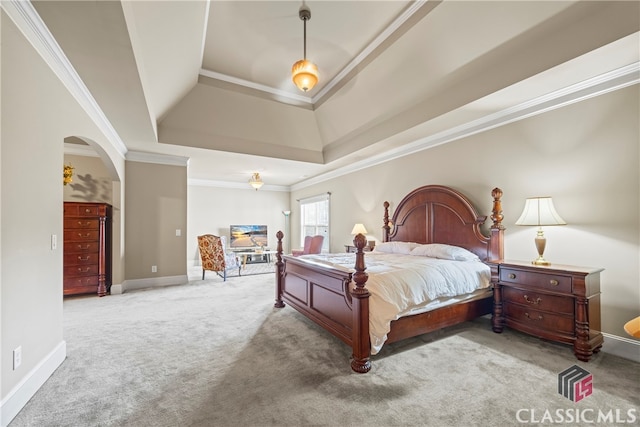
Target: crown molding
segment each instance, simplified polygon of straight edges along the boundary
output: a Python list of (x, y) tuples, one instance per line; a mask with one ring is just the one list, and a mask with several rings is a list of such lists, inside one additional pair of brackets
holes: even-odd
[(434, 147), (540, 114), (633, 85), (640, 83), (640, 61), (631, 64), (572, 85), (503, 110), (409, 143), (398, 148), (336, 169), (295, 184), (290, 187), (292, 191), (302, 189), (332, 179), (422, 151)]
[(180, 166), (187, 167), (189, 163), (189, 157), (146, 152), (133, 151), (129, 150), (126, 155), (125, 160), (129, 161), (164, 165), (175, 166)]
[(38, 53), (105, 136), (107, 140), (123, 158), (127, 154), (127, 148), (85, 85), (57, 42), (36, 11), (30, 1), (20, 0), (2, 0), (0, 5), (28, 41)]
[[(213, 180), (199, 179), (188, 179), (188, 186), (192, 186), (211, 187), (220, 188), (235, 189), (255, 191), (248, 183), (241, 183), (237, 182)], [(267, 191), (290, 192), (291, 188), (288, 186), (284, 186), (264, 184), (258, 191)]]

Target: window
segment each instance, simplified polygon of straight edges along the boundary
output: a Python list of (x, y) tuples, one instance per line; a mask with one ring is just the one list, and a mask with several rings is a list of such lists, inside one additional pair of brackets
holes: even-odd
[(324, 236), (322, 251), (329, 252), (329, 211), (330, 192), (322, 195), (312, 197), (300, 200), (300, 216), (301, 220), (300, 229), (300, 246), (304, 246), (304, 240), (305, 236), (321, 235)]

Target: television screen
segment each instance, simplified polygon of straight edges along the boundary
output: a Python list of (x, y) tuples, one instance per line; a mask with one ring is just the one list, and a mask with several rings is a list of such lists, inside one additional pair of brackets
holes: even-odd
[(267, 225), (230, 225), (230, 248), (256, 247), (264, 247), (268, 246)]

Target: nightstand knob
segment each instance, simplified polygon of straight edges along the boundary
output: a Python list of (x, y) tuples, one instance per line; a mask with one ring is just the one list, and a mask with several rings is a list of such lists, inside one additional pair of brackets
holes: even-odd
[(551, 278), (550, 283), (553, 286), (557, 286), (559, 284), (558, 280), (552, 279)]
[(508, 276), (510, 279), (514, 279), (516, 278), (516, 274), (512, 273), (509, 273)]

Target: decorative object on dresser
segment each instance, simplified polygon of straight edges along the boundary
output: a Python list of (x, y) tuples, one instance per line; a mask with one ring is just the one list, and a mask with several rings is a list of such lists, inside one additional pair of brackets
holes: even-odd
[[(344, 342), (352, 348), (351, 369), (359, 373), (367, 373), (371, 368), (372, 343), (370, 332), (370, 317), (375, 318), (374, 309), (370, 310), (372, 292), (366, 287), (370, 274), (366, 272), (364, 247), (367, 243), (364, 235), (358, 234), (352, 243), (356, 247), (355, 262), (353, 269), (281, 254), (283, 233), (279, 231), (276, 235), (278, 239), (276, 271), (276, 296), (275, 307), (282, 308), (286, 303)], [(502, 218), (500, 200), (503, 192), (497, 188), (492, 191), (494, 201), (492, 218), (494, 222), (489, 229), (489, 236), (482, 233), (480, 227), (488, 217), (479, 215), (466, 197), (454, 189), (437, 185), (429, 185), (413, 190), (401, 200), (390, 221), (388, 201), (384, 203), (383, 240), (378, 246), (387, 243), (392, 246), (447, 244), (457, 246), (458, 250), (471, 253), (476, 259), (473, 263), (488, 268), (480, 262), (503, 258), (504, 227), (500, 223)], [(450, 298), (440, 306), (425, 312), (403, 316), (390, 322), (390, 329), (384, 342), (389, 343), (430, 332), (491, 313), (493, 294), (488, 288), (483, 288), (477, 293), (465, 294), (462, 299)], [(494, 272), (487, 272), (487, 286)], [(377, 256), (373, 252), (366, 257)], [(394, 224), (392, 232), (389, 224)]]
[(551, 197), (535, 197), (533, 198), (527, 198), (523, 212), (515, 224), (519, 225), (538, 226), (537, 235), (535, 239), (535, 243), (538, 253), (538, 258), (531, 262), (536, 265), (549, 265), (551, 264), (542, 257), (546, 246), (546, 239), (543, 231), (542, 226), (565, 225), (567, 224), (559, 215), (556, 211)]
[(63, 292), (64, 296), (95, 293), (99, 296), (103, 296), (110, 292), (112, 268), (111, 257), (111, 205), (104, 203), (64, 202), (64, 243)]
[(492, 323), (494, 332), (502, 333), (504, 325), (541, 338), (573, 345), (574, 353), (579, 360), (587, 362), (593, 354), (602, 349), (603, 337), (600, 331), (600, 273), (603, 269), (597, 268), (556, 265), (552, 267), (537, 266), (525, 261), (500, 261), (493, 263), (498, 276), (494, 278), (494, 306)]

